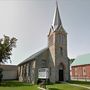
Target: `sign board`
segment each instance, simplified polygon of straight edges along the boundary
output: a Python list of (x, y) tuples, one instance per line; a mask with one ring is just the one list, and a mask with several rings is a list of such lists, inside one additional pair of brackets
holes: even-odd
[(38, 69), (38, 78), (43, 79), (48, 79), (49, 77), (49, 69), (47, 68), (42, 68)]

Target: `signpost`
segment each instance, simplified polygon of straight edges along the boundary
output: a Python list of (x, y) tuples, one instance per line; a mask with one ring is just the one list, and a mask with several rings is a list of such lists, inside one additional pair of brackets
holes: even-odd
[[(38, 80), (42, 81), (40, 83), (40, 90), (47, 90), (46, 89), (46, 83), (49, 78), (49, 69), (47, 68), (42, 68), (38, 69)], [(43, 89), (41, 89), (41, 88), (42, 88)]]
[(41, 79), (48, 79), (49, 77), (49, 69), (47, 68), (42, 68), (38, 69), (38, 78)]

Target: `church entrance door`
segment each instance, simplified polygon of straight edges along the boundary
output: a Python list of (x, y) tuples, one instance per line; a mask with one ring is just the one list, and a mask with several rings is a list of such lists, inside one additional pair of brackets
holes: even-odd
[(59, 81), (64, 81), (63, 73), (63, 69), (61, 70), (59, 70)]

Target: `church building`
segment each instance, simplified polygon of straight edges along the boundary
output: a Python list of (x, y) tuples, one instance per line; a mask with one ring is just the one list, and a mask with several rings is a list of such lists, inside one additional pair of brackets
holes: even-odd
[(43, 49), (42, 50), (37, 52), (31, 56), (26, 59), (18, 65), (18, 75), (19, 81), (24, 82), (36, 83), (38, 79), (38, 70), (41, 68), (48, 68), (49, 70), (49, 75), (48, 79), (53, 83), (63, 81), (69, 81), (70, 79), (70, 65), (69, 61), (70, 61), (67, 54), (67, 33), (64, 29), (62, 24), (59, 11), (57, 3), (56, 2), (56, 6), (54, 14), (53, 22), (50, 29), (48, 36), (48, 47)]

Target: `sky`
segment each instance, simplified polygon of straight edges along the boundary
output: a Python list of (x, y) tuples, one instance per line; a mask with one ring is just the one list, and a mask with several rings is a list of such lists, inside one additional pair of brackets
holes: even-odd
[[(53, 21), (54, 12), (55, 8), (56, 0), (0, 0), (0, 38), (2, 38), (4, 34), (5, 35), (12, 37), (16, 37), (18, 40), (16, 44), (17, 44), (17, 47), (13, 49), (11, 58), (12, 62), (12, 64), (16, 65), (18, 64), (36, 52), (48, 46), (48, 40), (47, 36), (48, 34)], [(75, 58), (79, 55), (90, 53), (90, 0), (57, 0), (60, 14), (61, 20), (64, 28), (68, 34), (67, 39), (68, 57), (71, 58)], [(9, 62), (8, 64), (10, 64)]]

